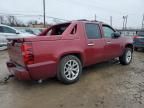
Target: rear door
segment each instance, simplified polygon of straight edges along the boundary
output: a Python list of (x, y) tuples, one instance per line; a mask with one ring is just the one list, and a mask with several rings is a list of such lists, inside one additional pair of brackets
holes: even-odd
[(104, 54), (105, 52), (105, 59), (110, 59), (120, 56), (120, 55), (122, 52), (122, 50), (121, 45), (122, 41), (121, 37), (117, 38), (113, 38), (112, 35), (115, 31), (116, 32), (113, 28), (108, 25), (102, 25), (103, 33), (105, 41)]
[(85, 53), (86, 55), (87, 60), (86, 58), (88, 64), (92, 64), (97, 63), (101, 61), (103, 61), (104, 52), (104, 48), (105, 42), (103, 38), (102, 37), (99, 25), (94, 23), (86, 23), (85, 26), (86, 36), (87, 40), (86, 38), (87, 42), (87, 48)]

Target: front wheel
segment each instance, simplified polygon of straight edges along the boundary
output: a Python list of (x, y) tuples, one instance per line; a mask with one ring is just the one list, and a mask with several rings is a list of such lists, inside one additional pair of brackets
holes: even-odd
[(119, 57), (119, 60), (121, 64), (126, 65), (130, 64), (132, 60), (132, 49), (130, 48), (126, 48), (125, 51), (121, 57)]
[(70, 55), (68, 56), (66, 56), (61, 59), (59, 66), (59, 70), (57, 74), (58, 79), (63, 83), (67, 84), (71, 84), (78, 81), (82, 72), (82, 65), (80, 61), (76, 56)]

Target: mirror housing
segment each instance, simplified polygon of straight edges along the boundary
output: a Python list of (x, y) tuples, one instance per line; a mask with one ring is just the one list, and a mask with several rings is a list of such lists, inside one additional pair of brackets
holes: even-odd
[(20, 34), (20, 32), (16, 31), (16, 34)]
[(118, 38), (122, 35), (118, 32), (114, 32), (113, 34), (112, 32), (112, 38)]

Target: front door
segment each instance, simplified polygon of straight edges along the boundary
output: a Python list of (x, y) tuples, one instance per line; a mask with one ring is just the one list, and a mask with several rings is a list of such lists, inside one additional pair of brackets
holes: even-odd
[(86, 32), (87, 48), (85, 52), (87, 58), (86, 61), (87, 59), (87, 64), (90, 64), (88, 65), (92, 64), (97, 63), (101, 61), (103, 61), (104, 49), (105, 41), (106, 40), (102, 39), (102, 36), (100, 30), (99, 25), (94, 23), (86, 23), (85, 28)]
[(115, 31), (114, 29), (107, 25), (103, 25), (102, 29), (103, 27), (103, 32), (105, 41), (105, 45), (104, 49), (105, 53), (105, 57), (106, 59), (110, 59), (120, 56), (122, 49), (121, 51), (122, 47), (121, 49), (121, 43), (120, 45), (121, 41), (121, 37), (117, 38), (113, 38), (112, 35)]

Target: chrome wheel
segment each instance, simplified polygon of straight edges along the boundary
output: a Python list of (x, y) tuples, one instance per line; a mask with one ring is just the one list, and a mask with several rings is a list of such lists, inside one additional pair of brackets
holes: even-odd
[(79, 63), (75, 60), (70, 60), (66, 62), (64, 66), (64, 73), (65, 77), (69, 80), (73, 80), (78, 77), (80, 69)]
[(132, 58), (132, 52), (130, 51), (128, 51), (126, 55), (126, 60), (128, 64), (131, 60)]

